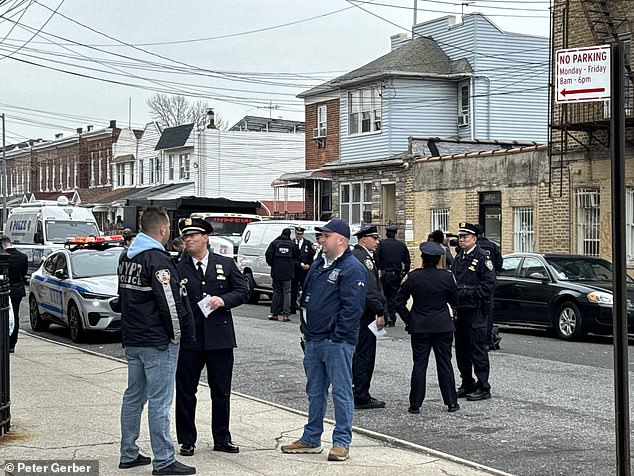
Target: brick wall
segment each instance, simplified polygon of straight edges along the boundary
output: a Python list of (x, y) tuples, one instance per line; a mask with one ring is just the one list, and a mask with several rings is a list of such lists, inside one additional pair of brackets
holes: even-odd
[[(306, 137), (305, 150), (306, 170), (314, 170), (327, 163), (339, 160), (339, 99), (334, 99), (320, 103), (310, 104), (305, 106)], [(318, 106), (326, 105), (327, 109), (326, 115), (327, 135), (324, 139), (313, 140), (313, 131), (317, 126), (317, 114)]]

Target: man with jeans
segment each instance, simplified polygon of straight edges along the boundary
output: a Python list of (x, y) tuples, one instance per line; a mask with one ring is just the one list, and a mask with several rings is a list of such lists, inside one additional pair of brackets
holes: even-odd
[(352, 254), (349, 248), (350, 228), (344, 220), (334, 218), (324, 226), (315, 229), (322, 234), (319, 242), (323, 250), (311, 266), (305, 281), (301, 302), (301, 329), (305, 343), (304, 367), (307, 379), (306, 390), (309, 403), (309, 416), (301, 438), (293, 443), (280, 447), (283, 453), (318, 453), (322, 451), (321, 439), (328, 398), (328, 389), (332, 384), (332, 395), (335, 413), (335, 425), (332, 438), (333, 445), (327, 458), (332, 461), (343, 461), (349, 458), (349, 448), (352, 437), (352, 424), (354, 408), (354, 400), (352, 388), (352, 359), (358, 337), (360, 316), (364, 310), (367, 274), (364, 267)]
[(140, 421), (144, 405), (148, 401), (148, 416), (150, 440), (154, 457), (152, 475), (176, 475), (195, 474), (196, 469), (175, 460), (173, 443), (170, 433), (170, 412), (174, 395), (175, 374), (180, 341), (195, 342), (195, 334), (192, 314), (181, 295), (181, 281), (173, 262), (163, 246), (168, 243), (170, 232), (170, 220), (164, 209), (157, 207), (147, 207), (141, 217), (141, 232), (120, 259), (118, 273), (122, 328), (122, 340), (128, 365), (128, 386), (123, 397), (121, 413), (121, 452), (119, 468), (126, 469), (150, 464), (150, 458), (140, 454), (137, 442), (140, 432)]

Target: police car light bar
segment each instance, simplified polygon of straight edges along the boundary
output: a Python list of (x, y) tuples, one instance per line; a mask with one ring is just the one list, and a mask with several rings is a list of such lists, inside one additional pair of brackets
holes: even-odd
[(123, 241), (124, 239), (123, 235), (111, 235), (109, 236), (95, 237), (91, 236), (83, 237), (74, 237), (67, 240), (65, 244), (71, 245), (75, 244), (98, 243), (107, 243), (112, 242)]

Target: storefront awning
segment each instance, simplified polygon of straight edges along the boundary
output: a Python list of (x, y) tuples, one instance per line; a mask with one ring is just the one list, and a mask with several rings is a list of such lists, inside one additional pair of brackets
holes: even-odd
[(306, 171), (292, 172), (283, 174), (272, 182), (272, 187), (303, 187), (306, 181), (311, 180), (332, 181), (332, 175), (330, 172), (322, 170), (304, 170)]

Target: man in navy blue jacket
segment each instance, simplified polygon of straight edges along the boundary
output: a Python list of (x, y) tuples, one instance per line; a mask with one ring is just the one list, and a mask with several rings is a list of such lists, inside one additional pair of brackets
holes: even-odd
[(335, 425), (332, 438), (333, 446), (327, 458), (332, 461), (343, 461), (349, 458), (349, 447), (351, 442), (354, 399), (352, 388), (352, 359), (357, 341), (360, 319), (365, 303), (367, 274), (365, 268), (351, 253), (349, 247), (350, 230), (346, 221), (336, 218), (329, 221), (325, 226), (316, 228), (322, 235), (319, 240), (323, 250), (312, 265), (305, 280), (301, 303), (301, 329), (305, 342), (304, 366), (307, 379), (306, 390), (309, 402), (309, 416), (302, 437), (293, 443), (280, 447), (283, 453), (318, 453), (322, 451), (321, 438), (328, 397), (328, 389), (331, 383), (335, 415)]

